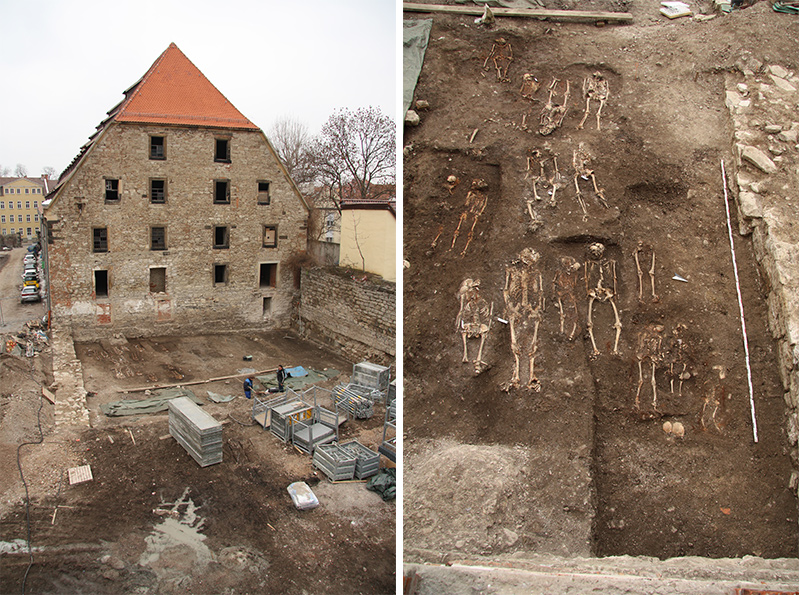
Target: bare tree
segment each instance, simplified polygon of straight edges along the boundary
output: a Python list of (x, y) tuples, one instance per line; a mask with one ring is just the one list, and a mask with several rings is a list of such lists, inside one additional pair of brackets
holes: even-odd
[(350, 185), (351, 197), (364, 200), (378, 198), (392, 191), (385, 185), (394, 183), (396, 155), (395, 124), (391, 118), (381, 113), (379, 108), (368, 107), (355, 110), (340, 109), (331, 116), (323, 127), (320, 135), (314, 138), (309, 148), (309, 164), (319, 182), (325, 186), (337, 207), (345, 187)]
[(20, 163), (19, 162), (16, 166), (15, 171), (15, 176), (20, 177), (26, 177), (28, 172), (27, 167), (24, 165)]
[(302, 187), (312, 181), (312, 176), (308, 169), (307, 152), (310, 139), (307, 126), (303, 123), (291, 117), (283, 116), (277, 119), (270, 129), (269, 138), (281, 161), (297, 185)]
[(48, 179), (55, 180), (57, 175), (56, 169), (51, 166), (45, 166), (42, 170), (42, 175), (47, 177)]
[(6, 177), (9, 176), (10, 172), (10, 168), (7, 166), (0, 166), (0, 176)]

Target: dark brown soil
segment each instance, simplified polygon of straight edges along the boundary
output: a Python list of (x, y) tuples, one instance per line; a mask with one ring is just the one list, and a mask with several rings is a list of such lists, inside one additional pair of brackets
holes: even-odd
[[(311, 459), (256, 425), (250, 425), (250, 403), (241, 396), (241, 378), (193, 386), (194, 393), (207, 403), (203, 407), (223, 423), (223, 463), (200, 468), (168, 433), (168, 415), (160, 414), (139, 417), (107, 418), (99, 412), (99, 403), (122, 398), (141, 398), (143, 393), (123, 394), (122, 389), (238, 374), (240, 368), (269, 369), (281, 363), (319, 369), (334, 367), (348, 377), (353, 364), (284, 333), (162, 338), (82, 344), (75, 347), (83, 366), (94, 428), (78, 432), (54, 431), (45, 423), (45, 444), (24, 447), (22, 462), (31, 491), (31, 542), (34, 548), (34, 563), (27, 578), (26, 593), (322, 593), (395, 593), (395, 505), (366, 490), (364, 482), (333, 484), (311, 465)], [(26, 540), (25, 508), (19, 480), (9, 455), (2, 510), (3, 541)], [(373, 419), (346, 421), (341, 428), (340, 440), (356, 439), (376, 450), (382, 435), (383, 407), (378, 405)], [(16, 422), (26, 427), (25, 438), (36, 441), (36, 391), (26, 391), (25, 361), (15, 358), (0, 365), (15, 372), (14, 382), (28, 397), (27, 416), (17, 411)], [(3, 557), (0, 592), (20, 592), (29, 559), (24, 551)], [(321, 504), (313, 511), (296, 510), (286, 489), (294, 481), (308, 482)], [(67, 479), (67, 467), (90, 464), (94, 481), (70, 486)], [(231, 403), (215, 404), (206, 400), (206, 391), (238, 396)], [(252, 355), (252, 361), (243, 362), (243, 354)]]
[[(524, 470), (531, 493), (523, 515), (515, 506), (493, 511), (488, 534), (512, 528), (520, 537), (488, 548), (481, 535), (457, 548), (475, 552), (562, 552), (558, 540), (572, 548), (574, 514), (591, 526), (591, 552), (598, 556), (617, 555), (737, 557), (752, 554), (768, 557), (797, 556), (797, 497), (787, 488), (793, 467), (784, 428), (784, 402), (775, 346), (767, 327), (765, 293), (748, 238), (735, 237), (747, 321), (759, 439), (754, 445), (739, 315), (726, 226), (720, 160), (731, 170), (732, 131), (724, 101), (723, 73), (741, 67), (748, 52), (760, 60), (797, 72), (797, 24), (763, 3), (705, 22), (663, 19), (656, 4), (625, 4), (636, 17), (635, 26), (601, 26), (500, 18), (491, 30), (475, 26), (471, 17), (436, 15), (415, 98), (429, 101), (419, 128), (406, 128), (404, 170), (404, 258), (411, 264), (404, 274), (404, 428), (408, 486), (414, 487), (415, 464), (441, 439), (472, 445), (523, 446), (550, 458)], [(538, 250), (547, 300), (536, 361), (542, 392), (526, 391), (527, 361), (523, 351), (522, 388), (504, 392), (500, 387), (510, 380), (514, 360), (504, 310), (505, 267), (525, 246)], [(582, 272), (576, 291), (581, 329), (573, 342), (559, 333), (559, 315), (551, 285), (560, 257), (569, 255), (584, 264), (589, 242), (602, 242), (616, 265), (617, 300), (622, 326), (619, 355), (613, 355), (614, 317), (610, 303), (595, 303), (592, 316), (600, 355), (594, 359), (586, 325), (588, 304)], [(682, 324), (691, 378), (671, 392), (666, 361), (657, 368), (658, 404), (653, 409), (649, 377), (645, 377), (640, 408), (634, 407), (638, 381), (637, 338), (651, 324), (663, 325), (664, 346)], [(481, 279), (481, 295), (494, 306), (495, 319), (483, 355), (490, 368), (476, 377), (462, 360), (461, 338), (455, 327), (459, 287), (465, 278)], [(405, 490), (405, 548), (432, 548), (431, 522), (445, 542), (450, 531), (449, 493), (443, 486)], [(532, 230), (525, 200), (533, 197), (527, 158), (533, 150), (556, 157), (566, 183), (550, 207), (547, 195), (533, 206), (541, 222)], [(453, 250), (449, 250), (471, 180), (484, 179), (488, 201), (465, 256), (461, 255), (472, 220), (466, 220)], [(561, 102), (565, 80), (571, 81), (571, 97), (563, 125), (547, 137), (535, 132), (552, 79), (560, 79), (554, 101)], [(572, 155), (584, 142), (608, 208), (594, 195), (589, 181), (580, 181), (589, 216), (584, 222), (573, 184)], [(609, 81), (610, 96), (597, 131), (594, 102), (584, 129), (577, 129), (585, 108), (580, 82), (597, 71)], [(639, 240), (654, 247), (657, 302), (649, 300), (649, 259), (644, 267), (644, 299), (640, 302), (634, 251)], [(508, 82), (499, 82), (488, 55), (499, 37), (514, 47)], [(532, 73), (542, 85), (532, 103), (519, 95), (523, 73)], [(581, 458), (593, 476), (589, 485), (563, 470)], [(665, 421), (685, 426), (682, 439), (662, 430)], [(535, 515), (555, 511), (546, 534)], [(579, 7), (586, 10), (621, 10), (591, 1)], [(562, 470), (566, 475), (545, 490), (546, 478)], [(471, 482), (460, 474), (457, 488), (469, 494)], [(721, 396), (715, 419), (710, 418), (714, 395)], [(573, 503), (576, 487), (590, 504)], [(455, 176), (461, 181), (451, 194), (447, 177)]]

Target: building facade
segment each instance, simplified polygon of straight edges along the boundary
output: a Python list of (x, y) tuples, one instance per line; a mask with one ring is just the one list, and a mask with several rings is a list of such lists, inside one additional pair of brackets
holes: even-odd
[(48, 183), (51, 188), (54, 182), (46, 178), (12, 177), (0, 178), (0, 232), (4, 235), (18, 235), (23, 239), (33, 240), (37, 238), (40, 225), (40, 207), (48, 191)]
[(375, 199), (373, 200), (342, 200), (341, 205), (341, 239), (339, 261), (340, 266), (349, 267), (377, 274), (387, 281), (396, 282), (396, 205), (393, 199)]
[(309, 209), (263, 132), (234, 108), (173, 43), (139, 81), (125, 92), (125, 99), (112, 110), (61, 177), (57, 187), (47, 198), (43, 214), (46, 232), (45, 264), (48, 275), (49, 305), (54, 322), (71, 327), (76, 340), (116, 335), (135, 336), (288, 327), (299, 288), (299, 273), (291, 265), (292, 258), (305, 250)]

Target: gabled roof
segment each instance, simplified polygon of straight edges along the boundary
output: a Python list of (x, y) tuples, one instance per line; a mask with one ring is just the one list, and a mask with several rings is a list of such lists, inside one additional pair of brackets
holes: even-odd
[(132, 87), (125, 92), (126, 98), (109, 113), (112, 119), (123, 122), (151, 123), (258, 130), (257, 126), (250, 121), (229, 102), (222, 94), (182, 52), (175, 44), (171, 43), (142, 78)]
[(29, 182), (46, 188), (45, 186), (45, 182), (43, 178), (31, 178), (26, 176), (24, 177), (0, 177), (0, 186), (4, 186), (20, 180)]

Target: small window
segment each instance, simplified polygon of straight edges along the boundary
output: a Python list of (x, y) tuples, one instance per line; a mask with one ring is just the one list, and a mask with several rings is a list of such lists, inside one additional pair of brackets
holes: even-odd
[(0, 209), (5, 209), (5, 203), (4, 201), (0, 201)]
[[(21, 209), (22, 207), (22, 203), (21, 201), (17, 201), (17, 209)], [(17, 189), (18, 191), (19, 193), (19, 189)]]
[(119, 201), (119, 179), (105, 179), (105, 198), (106, 202), (114, 202)]
[(151, 227), (151, 250), (166, 250), (166, 240), (165, 227)]
[(214, 285), (219, 285), (227, 283), (228, 273), (228, 269), (226, 264), (214, 264)]
[(263, 229), (263, 247), (273, 248), (277, 247), (277, 226), (273, 225), (265, 225)]
[(160, 267), (158, 268), (150, 268), (150, 293), (166, 293), (166, 268)]
[(29, 194), (29, 188), (25, 188), (25, 194)]
[(95, 292), (95, 297), (108, 297), (109, 290), (108, 275), (108, 270), (94, 270)]
[(26, 209), (30, 209), (30, 201), (26, 201), (25, 203), (25, 207)]
[(214, 226), (214, 242), (213, 247), (216, 249), (225, 249), (229, 248), (229, 228), (225, 226)]
[(10, 222), (13, 223), (15, 222), (15, 216), (16, 215), (12, 214), (10, 216)]
[(31, 222), (31, 216), (32, 215), (28, 214), (26, 216), (26, 222)]
[(166, 202), (166, 181), (162, 179), (150, 179), (150, 191), (151, 203), (156, 204), (162, 204)]
[(221, 162), (230, 163), (230, 141), (227, 139), (215, 139), (215, 147), (214, 162)]
[(214, 204), (230, 204), (230, 180), (214, 180)]
[(36, 222), (40, 221), (39, 220), (38, 214), (35, 214), (34, 217), (34, 221)]
[(0, 223), (6, 223), (6, 217), (7, 216), (4, 215), (0, 216)]
[(30, 237), (32, 236), (32, 228), (27, 228), (27, 236)]
[(262, 263), (260, 266), (260, 270), (259, 287), (276, 287), (277, 283), (277, 263)]
[(103, 253), (108, 251), (107, 228), (93, 228), (93, 252), (98, 253)]
[(34, 208), (38, 208), (38, 201), (33, 201), (33, 204)]
[(150, 136), (150, 160), (163, 160), (166, 158), (165, 153), (165, 138), (162, 136)]
[(266, 181), (258, 181), (258, 199), (257, 201), (259, 205), (270, 205), (270, 182)]
[(262, 304), (262, 314), (265, 316), (269, 316), (272, 311), (272, 297), (264, 297)]

